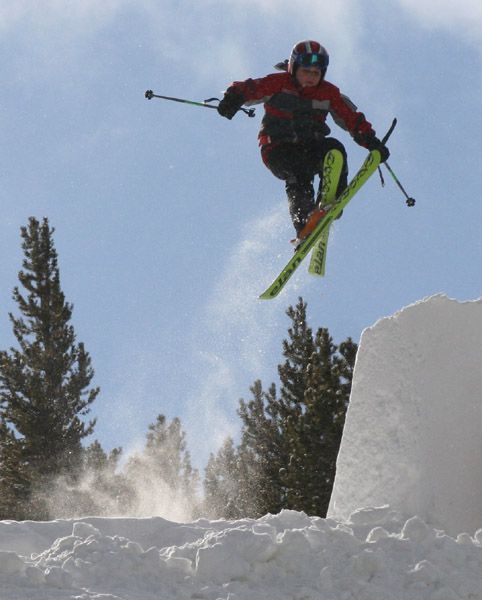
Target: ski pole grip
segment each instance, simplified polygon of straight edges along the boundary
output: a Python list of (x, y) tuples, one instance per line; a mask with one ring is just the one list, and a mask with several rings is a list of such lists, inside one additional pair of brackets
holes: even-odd
[[(255, 109), (247, 109), (243, 107), (240, 107), (239, 111), (240, 110), (246, 114), (250, 117), (255, 117)], [(214, 98), (207, 99), (203, 101), (206, 103), (216, 101), (220, 102), (221, 100), (218, 98), (212, 97)]]

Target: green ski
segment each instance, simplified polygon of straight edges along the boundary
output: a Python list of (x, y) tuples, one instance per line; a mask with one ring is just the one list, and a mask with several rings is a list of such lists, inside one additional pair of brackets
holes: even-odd
[[(335, 149), (328, 152), (323, 162), (322, 183), (320, 207), (327, 211), (332, 208), (336, 199), (336, 193), (343, 165), (343, 154), (338, 150)], [(308, 270), (312, 275), (324, 276), (325, 272), (326, 256), (330, 227), (328, 225), (322, 232), (312, 251), (311, 258)]]
[(322, 277), (325, 275), (326, 257), (330, 228), (329, 226), (322, 231), (321, 235), (312, 252), (308, 269), (310, 274)]
[(381, 156), (379, 150), (373, 150), (369, 154), (361, 167), (344, 191), (337, 200), (336, 203), (319, 222), (311, 234), (304, 240), (278, 276), (274, 281), (259, 297), (262, 299), (271, 299), (277, 296), (284, 287), (299, 265), (310, 251), (320, 239), (322, 233), (343, 210), (353, 197), (375, 171), (380, 163)]

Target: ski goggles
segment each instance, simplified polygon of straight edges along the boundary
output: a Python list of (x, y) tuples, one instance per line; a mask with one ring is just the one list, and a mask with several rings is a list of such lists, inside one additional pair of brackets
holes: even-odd
[(328, 58), (326, 55), (317, 53), (308, 53), (310, 54), (303, 53), (305, 54), (300, 54), (296, 57), (295, 62), (298, 66), (309, 67), (318, 67), (321, 69), (326, 69), (328, 65)]

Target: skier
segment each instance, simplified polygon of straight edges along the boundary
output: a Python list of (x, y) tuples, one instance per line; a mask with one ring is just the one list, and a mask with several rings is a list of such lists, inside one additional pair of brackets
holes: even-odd
[[(331, 114), (336, 124), (350, 133), (356, 143), (370, 150), (379, 149), (382, 163), (389, 158), (389, 150), (377, 137), (371, 125), (351, 101), (334, 85), (324, 79), (330, 58), (326, 50), (319, 42), (309, 40), (296, 43), (289, 59), (275, 66), (284, 73), (273, 73), (258, 79), (249, 79), (231, 84), (218, 106), (219, 114), (231, 120), (243, 104), (248, 105), (264, 102), (265, 112), (258, 137), (263, 161), (273, 174), (284, 181), (292, 220), (299, 241), (308, 234), (306, 223), (322, 200), (322, 170), (324, 157), (329, 150), (336, 149), (341, 151), (344, 163), (337, 188), (337, 197), (347, 184), (348, 171), (346, 151), (341, 142), (330, 136), (330, 129), (326, 123), (327, 113)], [(315, 199), (313, 183), (316, 175), (320, 177), (318, 192)]]

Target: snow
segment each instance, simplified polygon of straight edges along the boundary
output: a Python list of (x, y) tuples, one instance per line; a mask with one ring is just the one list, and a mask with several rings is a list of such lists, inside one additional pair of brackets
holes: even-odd
[(174, 522), (159, 518), (87, 518), (46, 522), (0, 522), (0, 600), (465, 600), (482, 600), (482, 519), (478, 518), (477, 505), (482, 515), (480, 448), (482, 427), (480, 362), (482, 339), (482, 301), (462, 303), (438, 295), (408, 307), (388, 319), (383, 319), (363, 333), (356, 365), (352, 397), (338, 463), (338, 470), (328, 519), (323, 519), (288, 510), (256, 520)]
[(328, 516), (344, 519), (358, 507), (389, 505), (406, 516), (418, 515), (431, 525), (441, 528), (453, 535), (465, 531), (473, 533), (482, 526), (482, 301), (460, 302), (438, 295), (412, 305), (391, 317), (381, 320), (362, 334), (355, 370), (350, 403), (337, 465), (337, 474)]
[(59, 599), (100, 600), (202, 599), (209, 600), (319, 600), (387, 600), (392, 597), (398, 600), (429, 600), (482, 599), (482, 530), (473, 538), (466, 534), (455, 539), (430, 527), (417, 516), (404, 522), (396, 512), (388, 508), (358, 510), (347, 522), (308, 516), (292, 511), (284, 511), (278, 515), (268, 515), (260, 519), (230, 522), (201, 520), (186, 524), (176, 524), (159, 518), (145, 519), (122, 519), (88, 518), (81, 521), (55, 521), (47, 523), (19, 523), (7, 522), (0, 524), (0, 538), (4, 541), (4, 528), (7, 537), (14, 542), (17, 533), (25, 549), (32, 538), (32, 552), (27, 556), (11, 551), (0, 551), (1, 599), (55, 600)]

